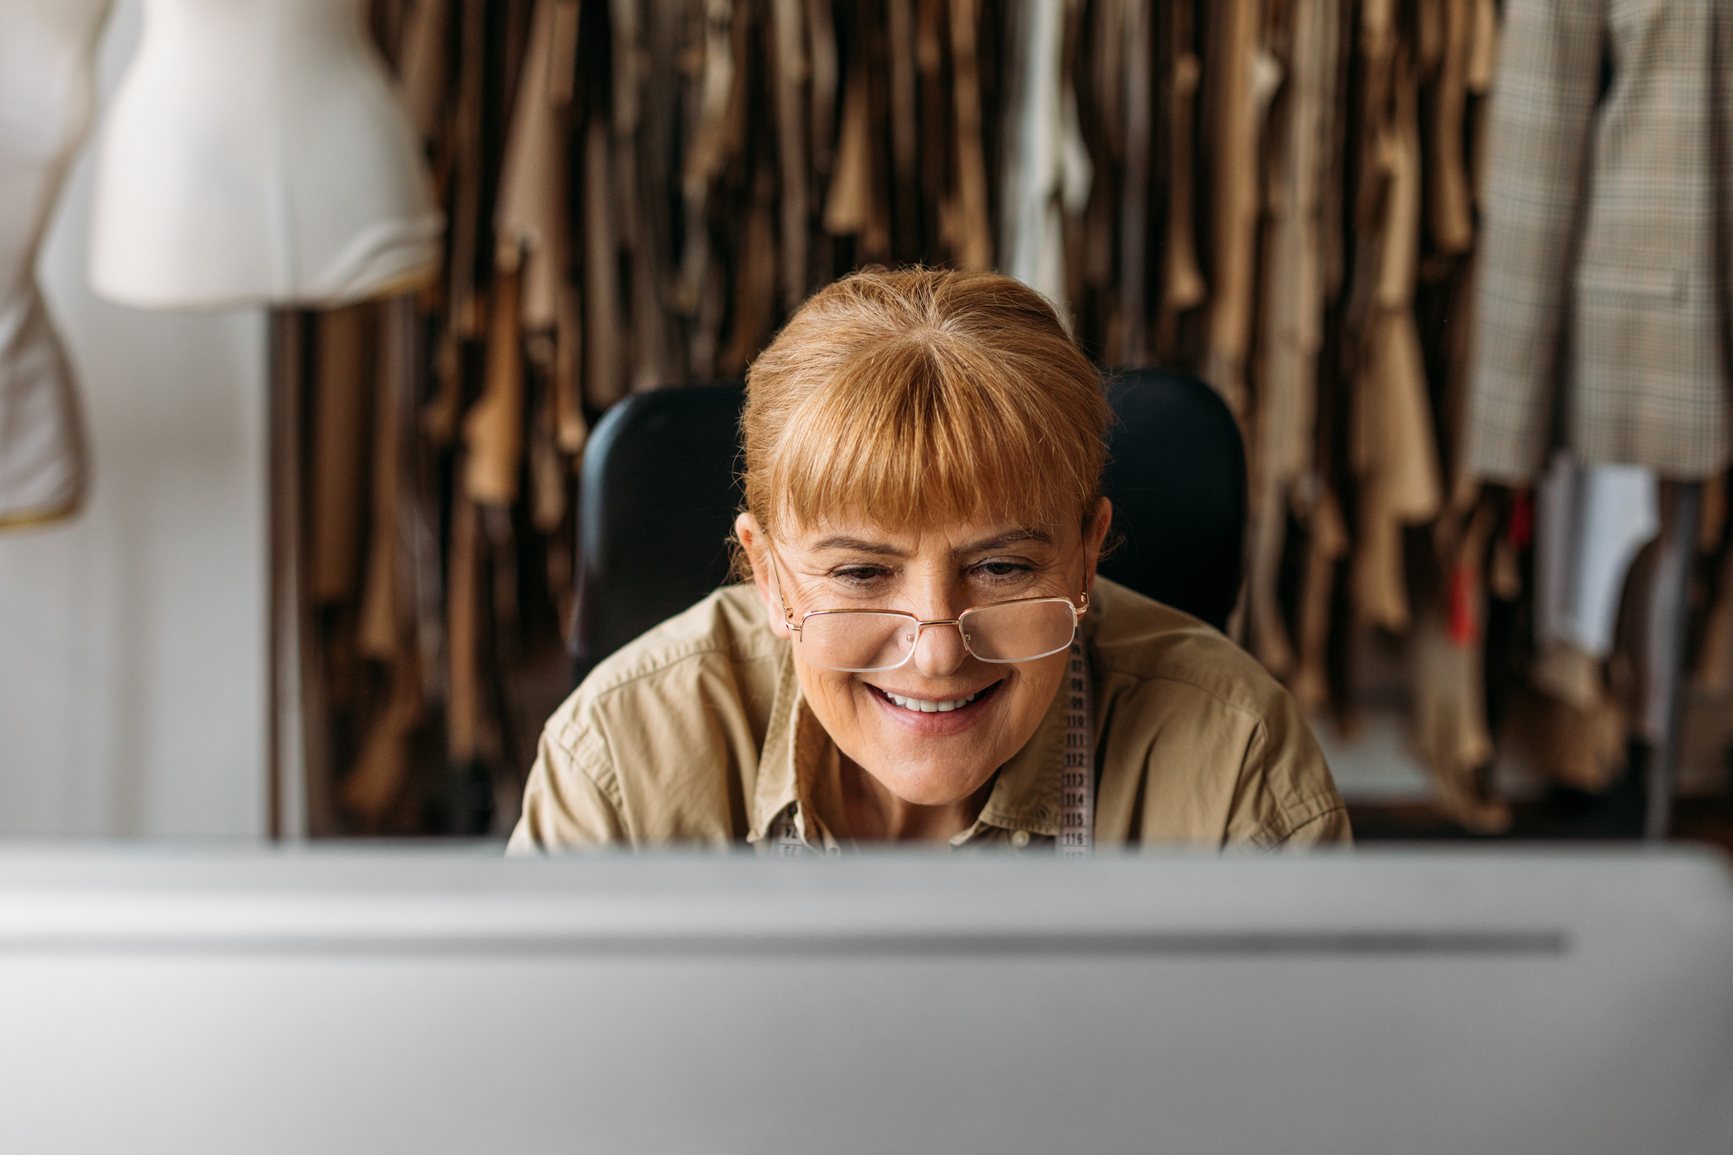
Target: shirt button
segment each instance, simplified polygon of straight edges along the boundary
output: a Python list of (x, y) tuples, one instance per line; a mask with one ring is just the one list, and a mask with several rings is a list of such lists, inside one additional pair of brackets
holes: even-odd
[(1028, 831), (1019, 829), (1013, 832), (1010, 839), (1011, 843), (1015, 848), (1020, 849), (1025, 847), (1029, 844), (1031, 837)]

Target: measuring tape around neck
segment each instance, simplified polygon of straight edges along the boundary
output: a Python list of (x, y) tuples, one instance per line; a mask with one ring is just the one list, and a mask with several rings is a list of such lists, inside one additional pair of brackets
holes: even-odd
[(1095, 792), (1091, 692), (1089, 673), (1081, 638), (1072, 643), (1066, 682), (1060, 692), (1066, 696), (1066, 740), (1060, 769), (1061, 783), (1060, 832), (1055, 842), (1060, 859), (1088, 858), (1093, 850)]
[[(1073, 640), (1066, 677), (1059, 691), (1065, 701), (1065, 739), (1059, 766), (1054, 769), (1060, 780), (1060, 828), (1055, 844), (1058, 857), (1063, 860), (1086, 858), (1092, 855), (1094, 836), (1094, 752), (1090, 677), (1081, 639)], [(796, 829), (793, 804), (776, 819), (765, 845), (773, 857), (800, 857), (812, 851)]]

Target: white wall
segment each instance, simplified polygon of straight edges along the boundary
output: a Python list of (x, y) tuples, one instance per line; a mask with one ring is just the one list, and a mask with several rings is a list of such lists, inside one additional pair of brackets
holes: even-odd
[[(94, 298), (85, 275), (92, 172), (88, 146), (71, 175), (38, 268), (81, 382), (95, 470), (89, 504), (74, 521), (50, 528), (0, 532), (0, 835), (259, 837), (265, 827), (265, 326), (259, 311), (198, 314), (145, 313)], [(104, 98), (130, 55), (138, 32), (138, 0), (118, 0), (103, 46)]]

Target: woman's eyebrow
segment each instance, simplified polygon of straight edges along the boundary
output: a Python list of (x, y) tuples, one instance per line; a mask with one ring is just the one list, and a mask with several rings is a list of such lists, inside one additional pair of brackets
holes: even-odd
[[(1030, 541), (1045, 545), (1052, 545), (1052, 536), (1041, 529), (1027, 528), (1002, 533), (950, 550), (952, 558), (959, 558), (997, 549), (1013, 544)], [(908, 553), (888, 543), (871, 541), (844, 535), (834, 535), (822, 539), (813, 545), (813, 551), (841, 550), (895, 558), (907, 558)]]
[(1051, 535), (1039, 529), (1025, 528), (1000, 534), (951, 550), (952, 556), (958, 558), (1002, 548), (1008, 545), (1029, 542), (1050, 546), (1054, 543)]
[(908, 556), (906, 553), (887, 543), (870, 541), (846, 536), (829, 536), (812, 545), (813, 551), (840, 550), (901, 558)]

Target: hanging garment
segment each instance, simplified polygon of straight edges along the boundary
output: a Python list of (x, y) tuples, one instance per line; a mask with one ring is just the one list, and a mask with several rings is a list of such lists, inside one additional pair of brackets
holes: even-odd
[(436, 141), (444, 135), (449, 76), (447, 47), (451, 12), (447, 0), (405, 0), (405, 10), (401, 18), (402, 32), (396, 64), (399, 92), (411, 123), (424, 141)]
[(1213, 278), (1205, 375), (1243, 422), (1249, 411), (1247, 363), (1250, 354), (1257, 286), (1257, 236), (1260, 212), (1260, 162), (1265, 114), (1281, 80), (1281, 68), (1262, 42), (1258, 0), (1227, 0), (1219, 6), (1216, 48), (1204, 77), (1209, 90), (1213, 132), (1204, 144), (1210, 156)]
[[(312, 360), (307, 388), (311, 394), (308, 417), (309, 461), (305, 510), (309, 520), (304, 537), (306, 596), (314, 606), (343, 606), (356, 598), (363, 568), (363, 540), (369, 515), (366, 485), (368, 461), (368, 415), (374, 390), (368, 374), (376, 355), (370, 303), (325, 312), (314, 318), (316, 354)], [(372, 532), (380, 535), (385, 518), (374, 512)]]
[(888, 225), (884, 220), (884, 199), (876, 191), (882, 183), (879, 172), (883, 160), (873, 148), (867, 68), (857, 36), (855, 58), (849, 61), (843, 93), (835, 162), (823, 210), (823, 226), (831, 235), (860, 236), (864, 255), (879, 257), (888, 249)]
[[(491, 126), (488, 122), (490, 26), (485, 0), (454, 0), (447, 15), (461, 48), (455, 59), (448, 59), (444, 79), (447, 124), (435, 153), (444, 161), (445, 199), (452, 217), (445, 256), (445, 309), (449, 320), (444, 336), (456, 361), (456, 342), (480, 338), (485, 330), (485, 284), (496, 254), (483, 243), (488, 224), (482, 207), (488, 196), (486, 166)], [(455, 428), (459, 399), (441, 397), (442, 415)]]
[(556, 324), (559, 295), (568, 258), (564, 138), (556, 79), (575, 62), (555, 59), (562, 45), (561, 29), (575, 17), (576, 0), (540, 0), (536, 6), (516, 102), (506, 137), (495, 224), (501, 264), (512, 269), (522, 266), (522, 321), (526, 330), (551, 330)]
[(1472, 473), (1508, 484), (1528, 483), (1541, 471), (1560, 432), (1563, 446), (1583, 462), (1643, 464), (1670, 478), (1699, 479), (1725, 468), (1730, 456), (1728, 328), (1733, 277), (1726, 236), (1733, 227), (1733, 77), (1733, 4), (1726, 0), (1510, 0), (1493, 102), (1483, 256), (1465, 460)]
[(1442, 513), (1444, 496), (1421, 340), (1414, 312), (1421, 232), (1422, 164), (1418, 82), (1411, 60), (1396, 48), (1393, 4), (1366, 4), (1362, 34), (1368, 59), (1388, 68), (1389, 113), (1368, 142), (1371, 161), (1382, 185), (1376, 246), (1365, 250), (1377, 262), (1365, 264), (1357, 291), (1366, 294), (1367, 306), (1358, 376), (1353, 385), (1349, 456), (1360, 483), (1358, 533), (1353, 562), (1353, 587), (1360, 619), (1400, 633), (1410, 622), (1402, 536), (1404, 527), (1426, 524)]
[(490, 327), (481, 395), (465, 414), (462, 425), (465, 452), (462, 459), (463, 484), (470, 498), (478, 503), (508, 509), (517, 502), (525, 436), (526, 386), (521, 335), (523, 273), (518, 269), (503, 269), (495, 276), (489, 315)]
[[(1099, 48), (1099, 57), (1115, 62), (1118, 72), (1107, 72), (1115, 82), (1106, 93), (1116, 114), (1110, 124), (1116, 128), (1122, 167), (1115, 191), (1118, 217), (1118, 322), (1110, 326), (1104, 342), (1120, 364), (1139, 365), (1150, 363), (1149, 258), (1151, 254), (1153, 162), (1152, 150), (1156, 140), (1155, 17), (1147, 4), (1125, 3), (1104, 10), (1117, 17), (1117, 23), (1102, 21), (1106, 35), (1114, 39)], [(1111, 231), (1103, 230), (1098, 240), (1106, 262), (1114, 247)], [(1087, 72), (1087, 62), (1079, 62), (1079, 72)]]
[(1196, 46), (1195, 14), (1192, 4), (1183, 2), (1169, 5), (1169, 110), (1166, 238), (1163, 248), (1162, 291), (1156, 341), (1158, 356), (1167, 361), (1177, 361), (1180, 316), (1204, 302), (1209, 294), (1198, 257), (1194, 190), (1198, 179), (1197, 98), (1202, 69)]
[[(1702, 537), (1697, 548), (1700, 554), (1713, 559), (1713, 570), (1708, 582), (1707, 599), (1696, 640), (1691, 687), (1707, 697), (1723, 698), (1733, 686), (1733, 522), (1729, 521), (1730, 503), (1729, 483), (1733, 478), (1723, 476), (1705, 485)], [(1733, 714), (1727, 720), (1733, 725)]]
[(610, 126), (622, 276), (621, 302), (626, 314), (626, 357), (629, 388), (634, 391), (656, 388), (681, 379), (683, 366), (676, 353), (675, 322), (667, 307), (674, 237), (670, 207), (662, 201), (675, 156), (667, 116), (675, 96), (666, 77), (677, 72), (676, 50), (669, 34), (675, 10), (671, 4), (642, 5), (635, 0), (613, 0), (609, 10), (613, 45)]
[(393, 92), (380, 54), (368, 38), (361, 0), (147, 0), (142, 41), (108, 111), (99, 144), (91, 242), (91, 280), (103, 296), (147, 308), (215, 307), (259, 303), (337, 305), (421, 284), (436, 270), (443, 223), (413, 128)]
[[(921, 252), (920, 234), (925, 214), (919, 191), (919, 123), (915, 61), (915, 18), (912, 0), (883, 0), (883, 20), (874, 31), (874, 40), (882, 38), (882, 64), (874, 69), (883, 82), (878, 87), (889, 129), (893, 230), (893, 252), (898, 259), (907, 260)], [(798, 304), (798, 300), (789, 301), (791, 307)]]
[(1704, 485), (1694, 482), (1662, 483), (1656, 492), (1659, 522), (1654, 542), (1632, 567), (1626, 624), (1634, 668), (1632, 726), (1634, 734), (1652, 746), (1677, 746), (1677, 719), (1682, 714), (1687, 650), (1691, 641), (1686, 632)]
[(424, 718), (423, 674), (416, 636), (416, 568), (413, 561), (413, 404), (413, 305), (408, 299), (398, 299), (375, 306), (379, 323), (376, 358), (370, 488), (372, 525), (366, 549), (365, 575), (354, 638), (361, 655), (384, 670), (385, 692), (369, 720), (339, 794), (352, 824), (365, 831), (378, 831), (407, 785), (413, 764), (411, 741)]
[[(1141, 131), (1142, 143), (1148, 145), (1150, 102), (1146, 94), (1139, 107), (1127, 90), (1134, 44), (1148, 44), (1123, 0), (1100, 0), (1082, 12), (1063, 72), (1074, 80), (1083, 137), (1094, 173), (1090, 196), (1082, 218), (1071, 231), (1067, 263), (1070, 298), (1078, 303), (1081, 323), (1104, 334), (1106, 360), (1116, 364), (1137, 364), (1121, 350), (1125, 325), (1125, 295), (1114, 288), (1116, 248), (1131, 259), (1123, 271), (1130, 273), (1140, 265), (1149, 247), (1143, 232), (1142, 214), (1148, 204), (1147, 174), (1136, 174), (1126, 146), (1136, 134), (1128, 122), (1139, 112), (1147, 122)], [(1151, 60), (1140, 63), (1145, 84), (1152, 78)]]
[[(684, 226), (676, 297), (680, 311), (691, 320), (690, 359), (691, 370), (701, 378), (714, 375), (720, 336), (723, 270), (709, 224), (721, 179), (731, 160), (726, 122), (738, 83), (731, 44), (732, 0), (710, 0), (705, 6), (694, 98), (684, 117), (687, 141), (682, 162), (680, 183)], [(827, 202), (824, 212), (828, 227), (831, 208)]]
[(1469, 253), (1474, 240), (1473, 195), (1465, 150), (1468, 98), (1474, 87), (1473, 75), (1476, 26), (1475, 0), (1440, 0), (1442, 7), (1423, 6), (1441, 21), (1437, 80), (1427, 122), (1428, 228), (1434, 247), (1445, 255)]
[(809, 263), (807, 247), (811, 229), (810, 172), (807, 150), (810, 138), (804, 118), (810, 110), (802, 95), (811, 68), (806, 54), (805, 13), (800, 0), (773, 0), (770, 17), (776, 51), (771, 61), (775, 87), (773, 94), (778, 145), (781, 273), (780, 278), (780, 304), (786, 311), (798, 306), (809, 292)]
[(1277, 587), (1290, 511), (1310, 503), (1301, 483), (1312, 476), (1318, 369), (1324, 341), (1327, 261), (1322, 217), (1328, 183), (1335, 178), (1330, 167), (1331, 118), (1338, 99), (1338, 62), (1341, 7), (1337, 0), (1294, 0), (1285, 9), (1287, 25), (1269, 30), (1280, 35), (1287, 82), (1271, 126), (1262, 297), (1258, 351), (1258, 387), (1253, 432), (1256, 446), (1247, 581), (1248, 632), (1251, 649), (1278, 676), (1290, 675), (1296, 651), (1277, 610)]
[(97, 38), (108, 8), (108, 0), (26, 0), (0, 8), (0, 251), (0, 528), (55, 520), (72, 514), (83, 496), (86, 477), (86, 449), (71, 367), (44, 306), (34, 272), (38, 248), (68, 165), (84, 133), (90, 113)]
[[(1292, 666), (1285, 679), (1305, 708), (1321, 707), (1330, 699), (1332, 652), (1343, 655), (1342, 631), (1331, 627), (1342, 604), (1343, 559), (1353, 545), (1341, 496), (1344, 470), (1338, 417), (1343, 343), (1331, 336), (1339, 330), (1336, 311), (1347, 274), (1346, 205), (1352, 200), (1344, 174), (1349, 171), (1350, 75), (1362, 57), (1356, 49), (1359, 18), (1353, 5), (1331, 1), (1289, 6), (1292, 29), (1286, 56), (1295, 63), (1285, 127), (1290, 181), (1315, 183), (1275, 189), (1264, 274), (1268, 284), (1260, 373), (1264, 377), (1257, 418), (1261, 443), (1273, 435), (1279, 462), (1285, 453), (1291, 478), (1286, 497), (1305, 542), (1293, 560), (1298, 579), (1293, 596)], [(1263, 548), (1277, 555), (1274, 562), (1248, 557), (1248, 627), (1252, 640), (1275, 613), (1272, 565), (1285, 564), (1286, 535)], [(1283, 438), (1266, 407), (1283, 394), (1292, 420), (1302, 427), (1303, 444)], [(1296, 279), (1302, 283), (1297, 295), (1285, 292), (1282, 286)], [(1340, 667), (1335, 680), (1346, 686)], [(1265, 576), (1251, 576), (1261, 566)]]
[(590, 122), (583, 136), (583, 191), (584, 281), (582, 299), (585, 306), (583, 325), (586, 336), (585, 391), (588, 402), (601, 409), (621, 399), (627, 391), (625, 334), (617, 275), (618, 249), (607, 124), (598, 118)]
[(1093, 171), (1082, 139), (1074, 91), (1064, 85), (1065, 23), (1076, 4), (1034, 0), (1024, 6), (1017, 50), (1017, 104), (1012, 114), (1014, 143), (1006, 173), (1002, 250), (1006, 272), (1036, 289), (1059, 307), (1062, 318), (1069, 315), (1063, 229), (1065, 216), (1080, 214), (1087, 203)]
[(1537, 647), (1543, 651), (1556, 644), (1567, 644), (1599, 660), (1611, 653), (1620, 599), (1632, 560), (1658, 530), (1657, 481), (1651, 470), (1627, 466), (1585, 467), (1562, 456), (1556, 460), (1539, 487), (1536, 515), (1535, 615)]
[(1527, 686), (1516, 686), (1506, 712), (1506, 740), (1534, 770), (1561, 784), (1590, 791), (1604, 790), (1624, 766), (1628, 725), (1622, 698), (1607, 675), (1621, 604), (1637, 554), (1658, 531), (1657, 484), (1652, 471), (1630, 466), (1585, 467), (1560, 454), (1538, 486), (1535, 514), (1533, 605), (1535, 655), (1526, 672)]
[(956, 248), (959, 254), (959, 267), (967, 271), (986, 271), (993, 265), (993, 249), (988, 200), (989, 181), (985, 146), (977, 36), (980, 0), (954, 0), (948, 5), (954, 74), (951, 82), (954, 100), (956, 173)]
[(1492, 761), (1494, 749), (1486, 715), (1485, 662), (1488, 554), (1496, 527), (1496, 507), (1483, 498), (1463, 508), (1447, 510), (1439, 528), (1444, 588), (1417, 616), (1409, 655), (1413, 671), (1415, 744), (1430, 769), (1437, 806), (1468, 830), (1486, 834), (1502, 832), (1511, 822), (1508, 807), (1483, 788), (1482, 773)]
[[(560, 451), (576, 456), (589, 436), (578, 379), (582, 324), (566, 277), (571, 261), (565, 123), (573, 94), (578, 10), (577, 0), (539, 0), (535, 8), (514, 110), (506, 136), (495, 224), (500, 278), (521, 276), (520, 321), (526, 341), (525, 358), (551, 381), (550, 412), (555, 424), (554, 443)], [(502, 352), (489, 352), (497, 364), (489, 368), (492, 380), (511, 366)], [(490, 343), (500, 340), (500, 325), (490, 325)]]

